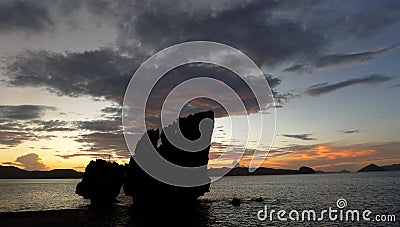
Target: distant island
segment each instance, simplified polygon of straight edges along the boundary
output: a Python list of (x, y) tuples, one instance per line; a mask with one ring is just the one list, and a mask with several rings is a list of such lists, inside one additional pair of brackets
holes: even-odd
[[(12, 166), (0, 166), (0, 179), (46, 179), (79, 178), (83, 178), (83, 173), (76, 171), (72, 169), (58, 169), (47, 171), (29, 171), (25, 170)], [(299, 174), (303, 173), (299, 170), (283, 169), (277, 169), (271, 168), (261, 167), (252, 173), (248, 173), (248, 168), (244, 167), (235, 167), (225, 175), (228, 176), (239, 176), (262, 175), (278, 175)], [(400, 164), (395, 164), (384, 166), (379, 166), (375, 164), (371, 164), (364, 167), (357, 171), (358, 172), (390, 171), (400, 171)], [(212, 168), (207, 171), (210, 176), (216, 176), (223, 172), (227, 170), (226, 168)], [(317, 170), (314, 172), (318, 174), (333, 173), (352, 173), (347, 170), (343, 170), (335, 172), (328, 172)], [(311, 169), (313, 168), (307, 167)]]
[(382, 166), (382, 168), (386, 170), (387, 171), (400, 171), (400, 164), (391, 164), (393, 165)]
[[(257, 169), (253, 172), (249, 172), (249, 171), (247, 167), (236, 167), (229, 171), (226, 175), (227, 176), (240, 176), (261, 175), (279, 175), (300, 174), (314, 174), (317, 172), (316, 171), (309, 167), (308, 167), (303, 166), (298, 169), (300, 170), (280, 169), (275, 169), (271, 168), (261, 167)], [(220, 175), (228, 169), (225, 168), (217, 168), (213, 169), (209, 169), (208, 172), (210, 176), (218, 176)]]
[(76, 171), (72, 169), (56, 169), (48, 171), (29, 171), (25, 170), (12, 166), (1, 166), (0, 164), (0, 179), (53, 179), (74, 178), (81, 178), (83, 177), (83, 173)]

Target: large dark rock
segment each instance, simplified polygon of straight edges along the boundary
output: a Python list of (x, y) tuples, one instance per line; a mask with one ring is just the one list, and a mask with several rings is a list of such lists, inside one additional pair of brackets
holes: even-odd
[[(202, 120), (208, 118), (214, 121), (214, 113), (211, 111), (193, 114), (185, 118), (179, 118), (178, 121), (163, 129), (160, 134), (159, 129), (153, 130), (148, 130), (137, 144), (134, 155), (143, 155), (143, 152), (149, 152), (149, 148), (153, 147), (163, 158), (172, 163), (180, 166), (193, 167), (205, 166), (204, 171), (200, 177), (209, 182), (210, 182), (207, 172), (207, 167), (210, 145), (206, 148), (200, 151), (194, 152), (190, 152), (181, 150), (172, 145), (163, 132), (168, 130), (168, 133), (178, 133), (176, 129), (179, 128), (185, 138), (192, 141), (198, 140), (200, 137), (208, 139), (207, 143), (210, 144), (211, 140), (213, 125), (211, 126), (209, 131), (202, 132), (207, 135), (200, 135), (199, 125)], [(196, 201), (198, 197), (209, 191), (210, 183), (204, 185), (192, 187), (183, 187), (170, 185), (159, 181), (148, 174), (139, 166), (135, 159), (131, 157), (129, 164), (127, 166), (126, 178), (124, 184), (124, 188), (125, 194), (132, 197), (136, 203), (144, 202), (148, 204), (152, 202), (167, 201), (175, 203)], [(157, 145), (159, 140), (162, 145)], [(148, 143), (147, 135), (151, 144)]]
[(303, 166), (301, 167), (300, 167), (298, 172), (300, 173), (298, 174), (315, 174), (316, 172), (315, 170), (309, 167)]
[(118, 164), (119, 163), (105, 161), (105, 160), (98, 159), (95, 161), (91, 161), (87, 166), (83, 175), (82, 181), (77, 185), (76, 189), (76, 193), (86, 199), (90, 199), (92, 204), (112, 204), (115, 200), (115, 198), (119, 195), (121, 188), (123, 184), (125, 172), (125, 167)]
[(357, 171), (360, 172), (371, 172), (380, 171), (384, 171), (386, 170), (381, 167), (374, 164), (369, 164), (369, 165), (364, 167)]

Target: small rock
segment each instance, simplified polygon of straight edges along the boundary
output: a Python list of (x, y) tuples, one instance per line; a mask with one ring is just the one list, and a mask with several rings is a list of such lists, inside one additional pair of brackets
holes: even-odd
[(233, 198), (231, 202), (232, 205), (235, 206), (240, 206), (241, 202), (242, 201), (238, 198)]
[(261, 202), (263, 202), (264, 201), (262, 197), (260, 197), (258, 198), (252, 199), (252, 201)]

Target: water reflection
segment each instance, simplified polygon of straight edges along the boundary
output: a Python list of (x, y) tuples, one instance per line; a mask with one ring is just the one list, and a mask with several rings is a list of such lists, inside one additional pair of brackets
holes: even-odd
[(88, 205), (87, 207), (86, 222), (92, 225), (97, 226), (208, 226), (212, 225), (210, 217), (210, 207), (208, 203), (199, 202), (189, 206), (181, 206), (177, 204), (167, 204), (163, 203), (157, 204), (140, 205), (134, 204), (128, 207), (124, 206), (116, 205), (107, 208), (103, 207), (101, 208)]

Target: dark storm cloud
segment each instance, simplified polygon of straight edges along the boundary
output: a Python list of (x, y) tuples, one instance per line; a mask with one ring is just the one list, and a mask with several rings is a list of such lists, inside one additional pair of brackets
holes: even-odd
[[(248, 113), (255, 113), (259, 111), (261, 106), (267, 103), (259, 103), (250, 87), (253, 87), (255, 93), (270, 93), (268, 91), (257, 89), (257, 85), (268, 82), (272, 93), (277, 97), (276, 102), (283, 102), (290, 98), (288, 94), (280, 94), (274, 90), (281, 82), (280, 78), (275, 78), (270, 75), (264, 75), (264, 77), (248, 77), (249, 83), (248, 85), (239, 77), (231, 71), (221, 67), (208, 64), (200, 64), (196, 63), (178, 67), (171, 71), (165, 74), (163, 78), (157, 82), (149, 96), (146, 108), (146, 115), (153, 124), (157, 124), (157, 119), (153, 117), (159, 117), (167, 95), (175, 88), (182, 83), (195, 78), (204, 77), (211, 78), (222, 82), (231, 88), (239, 97)], [(223, 102), (234, 110), (229, 113), (232, 115), (241, 115), (246, 114), (239, 110), (237, 103), (238, 101), (233, 97), (226, 94), (225, 90), (218, 89), (218, 84), (215, 83), (211, 84), (196, 84), (197, 89), (181, 89), (179, 100), (173, 100), (177, 103), (183, 103), (190, 101), (182, 111), (182, 117), (191, 113), (209, 110), (213, 110), (217, 118), (227, 116), (227, 110), (216, 101)], [(207, 98), (198, 98), (194, 100), (186, 100), (185, 94), (212, 97), (217, 101)]]
[[(125, 90), (137, 64), (132, 58), (123, 57), (116, 51), (109, 49), (103, 49), (95, 51), (89, 51), (81, 53), (68, 53), (62, 54), (44, 51), (35, 52), (29, 51), (23, 54), (17, 56), (15, 61), (8, 66), (8, 83), (14, 86), (33, 86), (42, 87), (53, 93), (60, 95), (65, 95), (73, 97), (86, 96), (90, 96), (94, 98), (101, 98), (121, 104)], [(237, 92), (241, 98), (247, 109), (251, 113), (257, 112), (259, 107), (254, 95), (243, 82), (243, 81), (230, 71), (217, 66), (212, 66), (205, 64), (191, 64), (185, 66), (179, 67), (167, 73), (157, 84), (153, 89), (146, 112), (153, 114), (160, 111), (165, 98), (172, 89), (177, 85), (186, 80), (200, 76), (206, 76), (217, 79), (225, 83)], [(266, 74), (264, 78), (255, 78), (251, 80), (252, 86), (256, 86), (260, 83), (267, 81), (271, 88), (277, 104), (281, 105), (295, 96), (289, 93), (281, 94), (274, 89), (282, 82), (279, 78), (275, 78)], [(226, 112), (210, 100), (199, 99), (192, 107), (192, 111), (201, 111), (207, 108), (215, 111), (218, 117), (225, 116)], [(110, 107), (110, 109), (104, 109), (104, 114), (111, 116), (109, 111), (116, 111), (113, 116), (119, 119), (121, 111), (120, 107)], [(220, 94), (223, 99), (227, 99), (226, 95)], [(212, 92), (218, 95), (218, 89)], [(140, 79), (145, 83), (147, 78)], [(257, 92), (270, 92), (262, 90)]]
[[(400, 20), (400, 8), (398, 2), (370, 2), (370, 7), (365, 7), (364, 1), (355, 1), (337, 4), (319, 1), (176, 1), (92, 1), (86, 0), (72, 3), (61, 1), (42, 1), (34, 4), (30, 2), (9, 2), (3, 5), (8, 7), (4, 12), (13, 15), (19, 15), (19, 8), (27, 8), (18, 5), (39, 5), (45, 13), (31, 15), (29, 22), (42, 21), (51, 21), (50, 16), (55, 21), (59, 21), (61, 17), (64, 22), (74, 24), (71, 29), (76, 27), (78, 15), (83, 14), (89, 18), (85, 23), (89, 23), (99, 26), (109, 26), (117, 31), (117, 45), (122, 52), (142, 61), (156, 51), (181, 42), (197, 40), (208, 40), (226, 43), (243, 51), (255, 60), (259, 65), (264, 64), (271, 66), (281, 63), (294, 64), (285, 70), (309, 72), (315, 67), (321, 67), (337, 64), (345, 64), (363, 61), (376, 57), (390, 47), (375, 51), (362, 51), (358, 53), (329, 54), (329, 47), (338, 40), (353, 39), (362, 40), (374, 36), (384, 29), (397, 24)], [(48, 19), (42, 19), (38, 16), (42, 16)]]
[[(0, 4), (0, 31), (24, 30), (29, 31), (42, 31), (56, 25), (53, 21), (65, 20), (72, 25), (66, 28), (73, 30), (78, 23), (75, 18), (80, 11), (92, 18), (87, 21), (100, 26), (111, 26), (118, 33), (115, 49), (103, 49), (81, 52), (56, 53), (44, 50), (21, 52), (12, 58), (7, 58), (5, 78), (10, 85), (21, 87), (40, 87), (58, 95), (74, 97), (89, 96), (95, 99), (106, 99), (121, 105), (125, 89), (132, 74), (141, 63), (154, 52), (171, 45), (186, 41), (201, 40), (209, 40), (225, 43), (241, 50), (252, 58), (259, 65), (264, 65), (271, 68), (290, 65), (285, 71), (310, 73), (317, 68), (369, 61), (399, 47), (399, 45), (379, 49), (363, 50), (356, 53), (335, 53), (329, 49), (339, 41), (348, 39), (363, 40), (372, 37), (384, 29), (399, 22), (399, 2), (378, 4), (373, 3), (372, 7), (363, 7), (363, 2), (335, 4), (318, 1), (164, 1), (129, 2), (121, 1), (108, 1), (56, 2), (52, 1), (30, 2), (12, 1)], [(86, 143), (88, 151), (110, 150), (115, 153), (117, 149), (125, 150), (122, 135), (113, 132), (119, 127), (113, 123), (102, 125), (100, 121), (87, 121), (74, 124), (77, 129), (96, 131), (95, 133), (80, 136), (78, 142)], [(355, 84), (384, 82), (390, 78), (384, 76), (374, 75), (369, 77), (353, 79), (335, 84), (322, 84), (309, 87), (306, 93), (316, 96)], [(297, 95), (289, 93), (281, 94), (275, 89), (282, 81), (267, 74), (266, 78), (269, 82), (279, 106)], [(254, 112), (258, 110), (251, 96), (246, 96), (245, 88), (233, 81), (232, 86), (242, 93), (243, 99), (250, 111)], [(111, 121), (120, 119), (121, 108), (117, 106), (102, 110), (102, 116)], [(44, 131), (59, 131), (71, 129), (71, 125), (53, 122), (39, 127)], [(149, 112), (155, 113), (165, 93), (160, 92), (154, 98)], [(219, 108), (207, 100), (198, 100), (192, 108), (211, 107)], [(17, 137), (10, 139), (0, 139), (3, 143), (16, 144), (24, 140)], [(0, 126), (13, 133), (21, 126), (4, 124)], [(14, 115), (14, 119), (36, 119), (34, 114), (26, 115)], [(167, 91), (171, 88), (166, 86), (163, 91)], [(224, 115), (220, 107), (219, 115)], [(180, 79), (179, 74), (173, 83)], [(22, 14), (27, 8), (32, 9)], [(29, 15), (29, 22), (24, 16)], [(325, 7), (327, 4), (336, 6)]]
[[(400, 4), (397, 0), (391, 1), (368, 2), (370, 3), (365, 5), (365, 1), (361, 0), (362, 1), (348, 1), (343, 4), (338, 4), (335, 6), (328, 7), (317, 14), (309, 13), (310, 17), (318, 15), (313, 21), (312, 25), (319, 29), (321, 29), (334, 38), (342, 38), (346, 39), (350, 38), (358, 40), (373, 36), (393, 25), (400, 23)], [(323, 20), (323, 18), (329, 18), (329, 20)]]
[(284, 134), (281, 136), (292, 138), (303, 140), (307, 140), (305, 141), (312, 140), (316, 140), (313, 136), (312, 138), (312, 134)]
[(9, 59), (13, 62), (7, 68), (8, 83), (14, 86), (29, 87), (42, 87), (53, 93), (72, 97), (87, 96), (112, 100), (117, 102), (121, 102), (124, 91), (133, 72), (132, 67), (138, 66), (133, 59), (124, 57), (111, 49), (100, 49), (100, 50), (81, 52), (83, 53), (72, 53), (68, 52), (64, 54), (46, 51), (28, 51), (16, 56), (15, 59)]
[(25, 120), (36, 119), (40, 118), (44, 115), (46, 111), (53, 110), (56, 108), (47, 106), (31, 105), (0, 105), (0, 119), (21, 120)]
[(371, 3), (371, 7), (366, 7), (362, 0), (339, 4), (311, 1), (251, 1), (228, 4), (221, 4), (210, 2), (208, 7), (200, 6), (193, 3), (192, 7), (188, 9), (188, 3), (178, 1), (170, 3), (155, 1), (150, 1), (145, 4), (135, 3), (135, 14), (124, 16), (119, 29), (118, 43), (121, 48), (129, 53), (136, 53), (138, 46), (150, 52), (160, 50), (171, 45), (186, 41), (207, 40), (225, 43), (241, 50), (252, 58), (259, 65), (265, 64), (271, 67), (281, 63), (288, 63), (293, 64), (284, 71), (310, 73), (315, 68), (346, 64), (361, 63), (375, 58), (383, 54), (398, 48), (399, 44), (376, 50), (367, 50), (354, 53), (330, 54), (329, 48), (339, 40), (365, 40), (376, 35), (381, 31), (400, 22), (400, 8), (398, 2)]
[[(29, 51), (20, 54), (8, 64), (6, 76), (11, 84), (17, 86), (34, 86), (43, 87), (56, 94), (75, 97), (85, 95), (89, 95), (96, 98), (104, 98), (122, 103), (121, 97), (128, 81), (138, 65), (155, 51), (183, 41), (200, 40), (209, 40), (225, 43), (244, 51), (260, 65), (264, 64), (270, 66), (283, 63), (297, 63), (285, 70), (293, 73), (294, 71), (311, 72), (313, 68), (368, 60), (398, 47), (398, 45), (374, 51), (362, 51), (358, 53), (342, 54), (323, 54), (334, 41), (330, 39), (332, 33), (345, 37), (349, 36), (352, 30), (368, 24), (370, 29), (378, 29), (376, 23), (387, 19), (377, 20), (382, 17), (390, 17), (383, 13), (377, 13), (372, 8), (351, 13), (338, 6), (330, 11), (324, 8), (325, 3), (309, 1), (296, 2), (266, 1), (193, 2), (189, 3), (180, 1), (164, 2), (155, 1), (141, 2), (106, 2), (86, 1), (80, 4), (56, 4), (66, 17), (71, 17), (73, 11), (84, 9), (96, 19), (93, 23), (97, 23), (104, 16), (114, 23), (118, 34), (117, 43), (119, 50), (103, 49), (78, 53), (57, 53), (45, 51)], [(396, 22), (396, 6), (381, 6), (390, 11), (391, 24)], [(282, 103), (296, 96), (292, 94), (275, 94), (276, 98)], [(346, 29), (334, 24), (346, 17), (348, 22), (342, 24)], [(360, 15), (365, 11), (370, 12), (372, 19)], [(325, 16), (332, 11), (337, 13), (327, 17)], [(121, 53), (127, 53), (128, 57)]]
[(387, 76), (381, 75), (377, 75), (376, 74), (372, 75), (363, 77), (355, 78), (340, 82), (333, 84), (324, 83), (311, 86), (307, 89), (305, 93), (312, 96), (318, 96), (346, 87), (358, 84), (376, 84), (381, 83), (387, 81), (391, 79), (392, 78)]
[(273, 65), (300, 56), (314, 56), (318, 54), (319, 48), (323, 46), (325, 39), (321, 34), (306, 28), (296, 21), (282, 18), (278, 19), (272, 16), (273, 11), (286, 6), (284, 3), (275, 1), (255, 1), (245, 2), (232, 8), (220, 7), (217, 11), (210, 8), (198, 12), (188, 13), (179, 10), (182, 3), (170, 4), (164, 4), (152, 1), (139, 6), (138, 14), (133, 16), (119, 31), (118, 44), (125, 50), (133, 52), (132, 43), (139, 43), (141, 47), (150, 51), (160, 50), (171, 45), (186, 41), (207, 40), (225, 43), (241, 50), (252, 58), (258, 65), (265, 64)]
[(6, 1), (8, 0), (0, 2), (0, 31), (5, 32), (16, 31), (20, 31), (39, 32), (51, 28), (53, 25), (53, 23), (47, 8), (41, 1)]
[[(315, 69), (323, 67), (347, 64), (363, 63), (374, 59), (399, 47), (398, 43), (394, 45), (379, 49), (372, 48), (351, 53), (344, 53), (326, 54), (329, 49), (329, 45), (335, 44), (338, 41), (348, 41), (357, 42), (365, 40), (378, 35), (387, 28), (398, 26), (400, 22), (400, 5), (398, 1), (390, 1), (370, 2), (366, 6), (364, 1), (347, 1), (340, 4), (333, 4), (330, 2), (320, 2), (314, 6), (310, 6), (289, 11), (294, 19), (305, 26), (312, 29), (316, 32), (323, 35), (326, 40), (324, 48), (319, 49), (319, 54), (314, 56), (305, 56), (301, 59), (296, 59), (290, 66), (283, 70), (287, 72), (310, 73)], [(283, 17), (288, 16), (282, 13)]]

